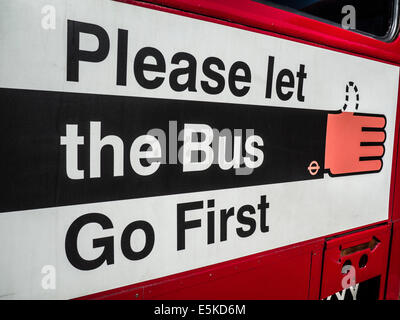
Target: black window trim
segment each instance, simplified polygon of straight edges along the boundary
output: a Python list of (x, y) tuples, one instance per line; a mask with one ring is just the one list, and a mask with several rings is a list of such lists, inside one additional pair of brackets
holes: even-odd
[[(385, 42), (393, 42), (397, 38), (399, 31), (399, 4), (400, 0), (394, 0), (393, 4), (394, 6), (393, 11), (392, 22), (389, 30), (385, 36), (379, 36), (363, 31), (355, 29), (350, 29), (347, 31), (358, 33), (362, 35), (376, 39)], [(314, 15), (303, 12), (290, 7), (271, 2), (267, 0), (253, 0), (253, 1), (273, 7), (286, 11), (290, 12), (315, 20), (331, 25), (342, 28), (340, 24), (318, 17)]]

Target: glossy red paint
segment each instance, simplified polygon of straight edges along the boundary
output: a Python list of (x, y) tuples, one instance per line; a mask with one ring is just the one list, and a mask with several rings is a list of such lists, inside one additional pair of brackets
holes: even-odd
[[(392, 171), (391, 184), (389, 206), (389, 212), (390, 216), (389, 217), (392, 222), (396, 221), (400, 219), (400, 189), (395, 187), (400, 185), (400, 168), (398, 158), (399, 160), (399, 155), (400, 149), (398, 148), (399, 138), (399, 134), (400, 118), (399, 114), (400, 106), (400, 99), (398, 99), (397, 112), (396, 122), (395, 129), (394, 144), (395, 148), (394, 149), (392, 164)], [(400, 97), (400, 85), (399, 87), (398, 97)]]
[[(341, 237), (332, 239), (327, 241), (326, 248), (324, 255), (324, 263), (321, 288), (321, 298), (325, 298), (335, 293), (343, 290), (342, 280), (351, 280), (343, 278), (348, 275), (342, 273), (343, 266), (349, 263), (354, 269), (353, 273), (357, 283), (379, 276), (381, 277), (381, 282), (379, 296), (382, 300), (384, 296), (384, 282), (386, 278), (387, 261), (390, 238), (390, 227), (386, 225), (380, 227), (351, 234)], [(353, 276), (350, 273), (348, 277)]]
[(174, 275), (83, 297), (80, 299), (182, 299), (241, 299), (246, 300), (269, 299), (318, 299), (324, 242), (322, 238), (266, 252)]
[(393, 223), (392, 231), (391, 244), (391, 250), (389, 263), (388, 268), (387, 286), (386, 291), (386, 299), (391, 300), (399, 300), (400, 298), (399, 286), (400, 280), (400, 225), (400, 221), (396, 221), (398, 222)]
[[(388, 220), (293, 245), (194, 270), (83, 297), (83, 299), (320, 299), (341, 290), (340, 282), (344, 275), (340, 273), (342, 267), (339, 262), (338, 249), (346, 245), (351, 246), (375, 236), (381, 241), (372, 252), (360, 251), (351, 255), (357, 262), (362, 254), (369, 255), (369, 264), (359, 274), (358, 280), (362, 281), (376, 275), (381, 275), (380, 298), (398, 299), (400, 290), (400, 211), (400, 191), (397, 187), (400, 182), (400, 167), (397, 160), (399, 156), (399, 113), (396, 120), (395, 141)], [(130, 0), (117, 0), (130, 4), (190, 17), (274, 36), (384, 62), (400, 66), (400, 38), (390, 42), (385, 42), (302, 16), (275, 8), (249, 0), (149, 0), (145, 2)]]
[(399, 87), (397, 111), (396, 126), (394, 145), (394, 150), (392, 166), (391, 186), (389, 208), (389, 224), (392, 226), (391, 231), (391, 236), (387, 277), (387, 286), (385, 299), (392, 300), (396, 300), (400, 299), (400, 254), (399, 256), (400, 248), (400, 187), (400, 168), (399, 157), (400, 149), (398, 146), (399, 142), (400, 110), (400, 87)]

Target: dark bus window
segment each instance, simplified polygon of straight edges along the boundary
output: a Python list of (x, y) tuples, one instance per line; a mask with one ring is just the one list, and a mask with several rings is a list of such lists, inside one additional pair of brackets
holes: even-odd
[[(343, 21), (347, 21), (347, 25), (346, 29), (354, 29), (351, 27), (355, 26), (355, 30), (370, 34), (377, 37), (384, 38), (389, 38), (393, 35), (395, 26), (397, 23), (397, 10), (398, 0), (257, 0), (255, 1), (285, 9), (293, 9), (305, 15), (311, 15), (315, 18), (324, 20), (328, 22), (334, 23), (344, 27)], [(354, 8), (351, 8), (354, 18), (354, 23), (349, 27), (350, 10), (341, 10), (345, 7), (350, 5)]]

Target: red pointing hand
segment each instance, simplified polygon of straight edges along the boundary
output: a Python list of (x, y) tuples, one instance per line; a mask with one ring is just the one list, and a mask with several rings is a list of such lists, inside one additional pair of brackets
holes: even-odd
[(363, 115), (346, 112), (335, 114), (328, 114), (327, 125), (325, 153), (325, 169), (329, 169), (330, 173), (334, 175), (374, 172), (379, 171), (382, 167), (382, 157), (384, 153), (384, 148), (383, 144), (386, 136), (385, 131), (386, 120), (384, 116), (367, 115)]

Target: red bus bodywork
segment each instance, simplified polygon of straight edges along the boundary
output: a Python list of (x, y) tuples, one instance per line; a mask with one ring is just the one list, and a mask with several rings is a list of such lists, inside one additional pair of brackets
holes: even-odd
[[(398, 155), (399, 113), (397, 113), (388, 219), (337, 234), (331, 234), (315, 239), (198, 269), (82, 297), (84, 299), (323, 299), (340, 290), (339, 284), (343, 277), (341, 265), (335, 264), (341, 249), (370, 242), (374, 238), (379, 238), (379, 246), (375, 251), (367, 247), (352, 254), (351, 257), (358, 261), (362, 254), (368, 254), (368, 263), (359, 269), (359, 277), (357, 281), (363, 281), (375, 276), (381, 276), (379, 299), (398, 299), (400, 290), (400, 191), (398, 187), (400, 176), (400, 166), (397, 161)], [(387, 63), (400, 66), (400, 38), (390, 42), (385, 42), (303, 16), (249, 0), (191, 0), (149, 0), (145, 2), (129, 0), (120, 0), (128, 4), (202, 20), (294, 41)]]

